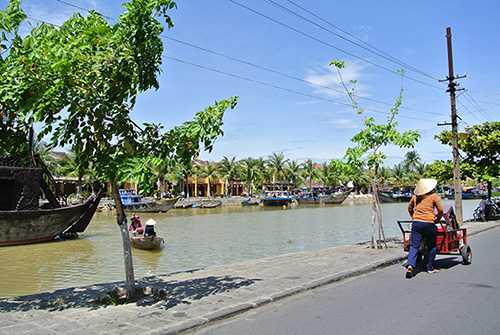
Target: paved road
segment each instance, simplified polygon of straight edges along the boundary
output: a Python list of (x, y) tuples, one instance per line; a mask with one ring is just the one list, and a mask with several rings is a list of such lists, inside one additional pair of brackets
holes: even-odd
[(422, 269), (410, 280), (404, 278), (404, 267), (400, 264), (379, 269), (373, 272), (338, 283), (328, 285), (287, 298), (192, 332), (188, 334), (260, 334), (288, 334), (448, 334), (500, 334), (500, 280), (499, 251), (500, 229), (494, 229), (468, 238), (473, 254), (472, 264), (467, 266), (461, 264), (461, 256), (437, 255), (436, 266), (441, 273), (429, 275)]

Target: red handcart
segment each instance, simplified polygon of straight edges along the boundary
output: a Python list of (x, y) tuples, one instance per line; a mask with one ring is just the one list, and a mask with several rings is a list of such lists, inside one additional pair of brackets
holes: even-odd
[[(443, 206), (444, 210), (442, 221), (437, 224), (438, 228), (437, 239), (437, 254), (451, 254), (457, 252), (462, 255), (463, 263), (466, 265), (471, 264), (472, 256), (471, 248), (467, 243), (467, 233), (466, 228), (460, 228), (457, 222), (452, 206), (448, 205)], [(404, 251), (409, 252), (411, 240), (411, 221), (397, 221), (398, 224), (403, 235), (403, 243)], [(422, 259), (422, 257), (428, 254), (424, 239), (418, 253), (417, 260), (419, 263)]]

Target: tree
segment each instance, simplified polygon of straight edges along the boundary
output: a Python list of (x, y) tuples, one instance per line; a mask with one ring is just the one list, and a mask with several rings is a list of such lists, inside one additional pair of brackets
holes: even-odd
[(272, 175), (270, 171), (267, 167), (267, 163), (265, 159), (262, 157), (258, 157), (260, 158), (255, 159), (255, 165), (257, 172), (258, 170), (257, 176), (258, 180), (258, 184), (261, 188), (265, 187), (263, 185), (272, 178)]
[(417, 151), (415, 150), (411, 150), (406, 153), (404, 162), (406, 166), (407, 166), (409, 170), (416, 170), (418, 166), (421, 162), (420, 157)]
[(431, 164), (427, 166), (427, 169), (424, 176), (428, 178), (433, 178), (437, 180), (439, 184), (447, 183), (451, 183), (453, 179), (454, 174), (453, 173), (453, 164), (451, 160), (444, 161), (442, 160), (437, 160)]
[(211, 162), (207, 162), (207, 165), (202, 165), (196, 166), (196, 174), (201, 177), (206, 178), (207, 178), (208, 182), (208, 196), (212, 196), (211, 187), (211, 179), (218, 178), (219, 176), (219, 172), (218, 167), (215, 163)]
[[(403, 86), (401, 81), (401, 87), (399, 95), (387, 118), (387, 123), (378, 125), (373, 117), (368, 118), (363, 114), (363, 110), (359, 107), (354, 99), (353, 93), (356, 88), (348, 89), (342, 79), (341, 70), (345, 65), (344, 61), (337, 60), (331, 62), (329, 66), (334, 66), (337, 70), (342, 84), (352, 102), (353, 106), (364, 123), (364, 128), (350, 140), (356, 143), (356, 147), (349, 148), (346, 153), (346, 158), (352, 163), (361, 160), (366, 160), (368, 166), (372, 171), (372, 179), (371, 183), (373, 195), (372, 208), (372, 235), (371, 244), (372, 248), (380, 248), (382, 237), (386, 246), (385, 236), (382, 223), (382, 216), (378, 194), (378, 168), (386, 157), (381, 151), (381, 148), (391, 144), (400, 147), (408, 148), (413, 146), (420, 136), (416, 131), (407, 131), (402, 134), (398, 132), (395, 120), (402, 102), (402, 96)], [(375, 227), (375, 221), (377, 221), (378, 233), (378, 239), (376, 238)], [(404, 71), (400, 71), (401, 75), (403, 81)], [(354, 85), (356, 81), (350, 81)]]
[[(236, 157), (233, 157), (230, 159), (223, 155), (223, 158), (218, 165), (218, 170), (219, 174), (224, 180), (226, 186), (224, 192), (227, 196), (228, 193), (231, 196), (233, 195), (233, 187), (235, 178), (240, 174), (239, 166), (236, 161)], [(227, 184), (230, 184), (230, 191), (228, 192), (228, 188)]]
[[(269, 168), (271, 172), (273, 178), (273, 182), (278, 182), (283, 181), (283, 180), (285, 176), (285, 164), (289, 161), (284, 156), (282, 152), (279, 154), (277, 154), (273, 152), (269, 157), (267, 161), (267, 165)], [(281, 187), (282, 189), (282, 184)]]
[(311, 190), (312, 188), (312, 182), (318, 178), (319, 174), (318, 170), (317, 170), (314, 162), (309, 159), (301, 165), (304, 167), (303, 174), (303, 178), (304, 176), (305, 180), (309, 182), (308, 189)]
[(257, 160), (250, 157), (243, 159), (238, 162), (241, 170), (241, 174), (243, 181), (247, 187), (247, 195), (253, 194), (254, 186), (254, 182), (258, 182), (258, 178), (259, 172), (257, 168)]
[[(468, 130), (469, 135), (464, 138), (459, 138), (459, 149), (465, 153), (465, 157), (460, 165), (462, 175), (476, 180), (480, 180), (487, 183), (488, 191), (488, 197), (491, 198), (491, 193), (492, 181), (500, 175), (500, 122), (486, 122), (480, 125), (475, 125)], [(451, 131), (444, 131), (434, 137), (442, 143), (452, 147), (452, 136)]]
[(100, 14), (92, 10), (86, 17), (76, 13), (59, 27), (43, 24), (39, 25), (23, 38), (18, 34), (19, 26), (26, 16), (20, 8), (20, 0), (11, 0), (5, 12), (0, 13), (1, 44), (0, 56), (0, 113), (3, 117), (0, 125), (1, 153), (20, 147), (25, 140), (27, 131), (33, 124), (38, 123), (41, 128), (39, 138), (52, 134), (51, 143), (54, 147), (70, 146), (74, 150), (76, 163), (93, 162), (102, 180), (110, 180), (117, 212), (116, 218), (122, 237), (124, 252), (127, 289), (127, 300), (133, 300), (135, 295), (133, 265), (126, 219), (119, 195), (117, 183), (123, 175), (122, 167), (130, 157), (158, 157), (164, 159), (175, 157), (184, 162), (189, 161), (198, 154), (202, 145), (204, 150), (211, 151), (216, 138), (222, 134), (222, 117), (227, 108), (234, 108), (238, 97), (218, 102), (195, 115), (194, 120), (163, 133), (161, 125), (145, 124), (142, 129), (131, 120), (130, 114), (140, 93), (152, 88), (159, 89), (158, 75), (161, 71), (161, 58), (163, 47), (160, 35), (165, 28), (157, 18), (162, 17), (167, 27), (171, 28), (174, 24), (167, 12), (177, 6), (171, 0), (134, 0), (124, 5), (127, 10), (113, 26)]
[(301, 164), (296, 160), (289, 160), (286, 165), (285, 169), (286, 173), (286, 179), (290, 181), (293, 185), (293, 187), (299, 187), (303, 180), (303, 179), (300, 174), (300, 170)]

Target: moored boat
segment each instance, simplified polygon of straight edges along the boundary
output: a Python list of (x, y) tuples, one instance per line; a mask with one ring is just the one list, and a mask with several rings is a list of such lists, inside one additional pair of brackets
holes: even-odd
[(132, 246), (139, 249), (148, 250), (155, 250), (163, 248), (164, 244), (164, 239), (158, 236), (153, 236), (145, 237), (142, 235), (138, 235), (134, 236), (130, 236), (131, 247)]
[(288, 191), (265, 191), (263, 197), (262, 202), (264, 206), (286, 206), (290, 204), (292, 200), (292, 197)]
[[(487, 192), (483, 190), (483, 191), (480, 190), (474, 187), (463, 187), (462, 190), (462, 199), (481, 199), (485, 194), (487, 197)], [(448, 199), (452, 200), (455, 199), (454, 190), (450, 188), (449, 192), (445, 193), (444, 193), (442, 197)]]
[[(0, 246), (36, 243), (51, 240), (64, 232), (83, 232), (88, 225), (96, 209), (102, 195), (102, 191), (96, 196), (92, 196), (81, 204), (73, 205), (68, 205), (63, 193), (55, 193), (51, 190), (59, 190), (53, 181), (52, 177), (38, 156), (34, 155), (33, 167), (23, 167), (21, 160), (9, 157), (3, 157), (0, 162)], [(40, 207), (39, 201), (42, 191), (48, 201)]]
[(247, 198), (249, 199), (244, 199), (241, 203), (242, 206), (257, 206), (261, 203), (261, 199), (259, 198)]
[(379, 198), (382, 203), (395, 202), (409, 202), (413, 196), (413, 192), (414, 186), (399, 186), (395, 187), (389, 187), (381, 188), (378, 193), (379, 193)]
[(120, 189), (119, 192), (123, 207), (126, 212), (159, 213), (157, 212), (165, 213), (169, 211), (177, 202), (180, 198), (179, 196), (172, 198), (157, 200), (150, 199), (146, 200), (140, 194), (136, 194), (135, 190), (131, 189)]
[(323, 191), (304, 192), (293, 198), (300, 204), (342, 204), (349, 195), (351, 190), (346, 191), (342, 192), (329, 193), (328, 190), (321, 190)]

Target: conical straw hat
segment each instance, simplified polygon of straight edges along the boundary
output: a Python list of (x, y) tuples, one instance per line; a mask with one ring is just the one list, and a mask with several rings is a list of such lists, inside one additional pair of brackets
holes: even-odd
[(414, 191), (414, 194), (418, 196), (421, 195), (425, 194), (431, 191), (435, 188), (437, 184), (437, 180), (435, 179), (420, 179)]
[(146, 226), (153, 226), (157, 223), (154, 219), (150, 218), (146, 223)]

